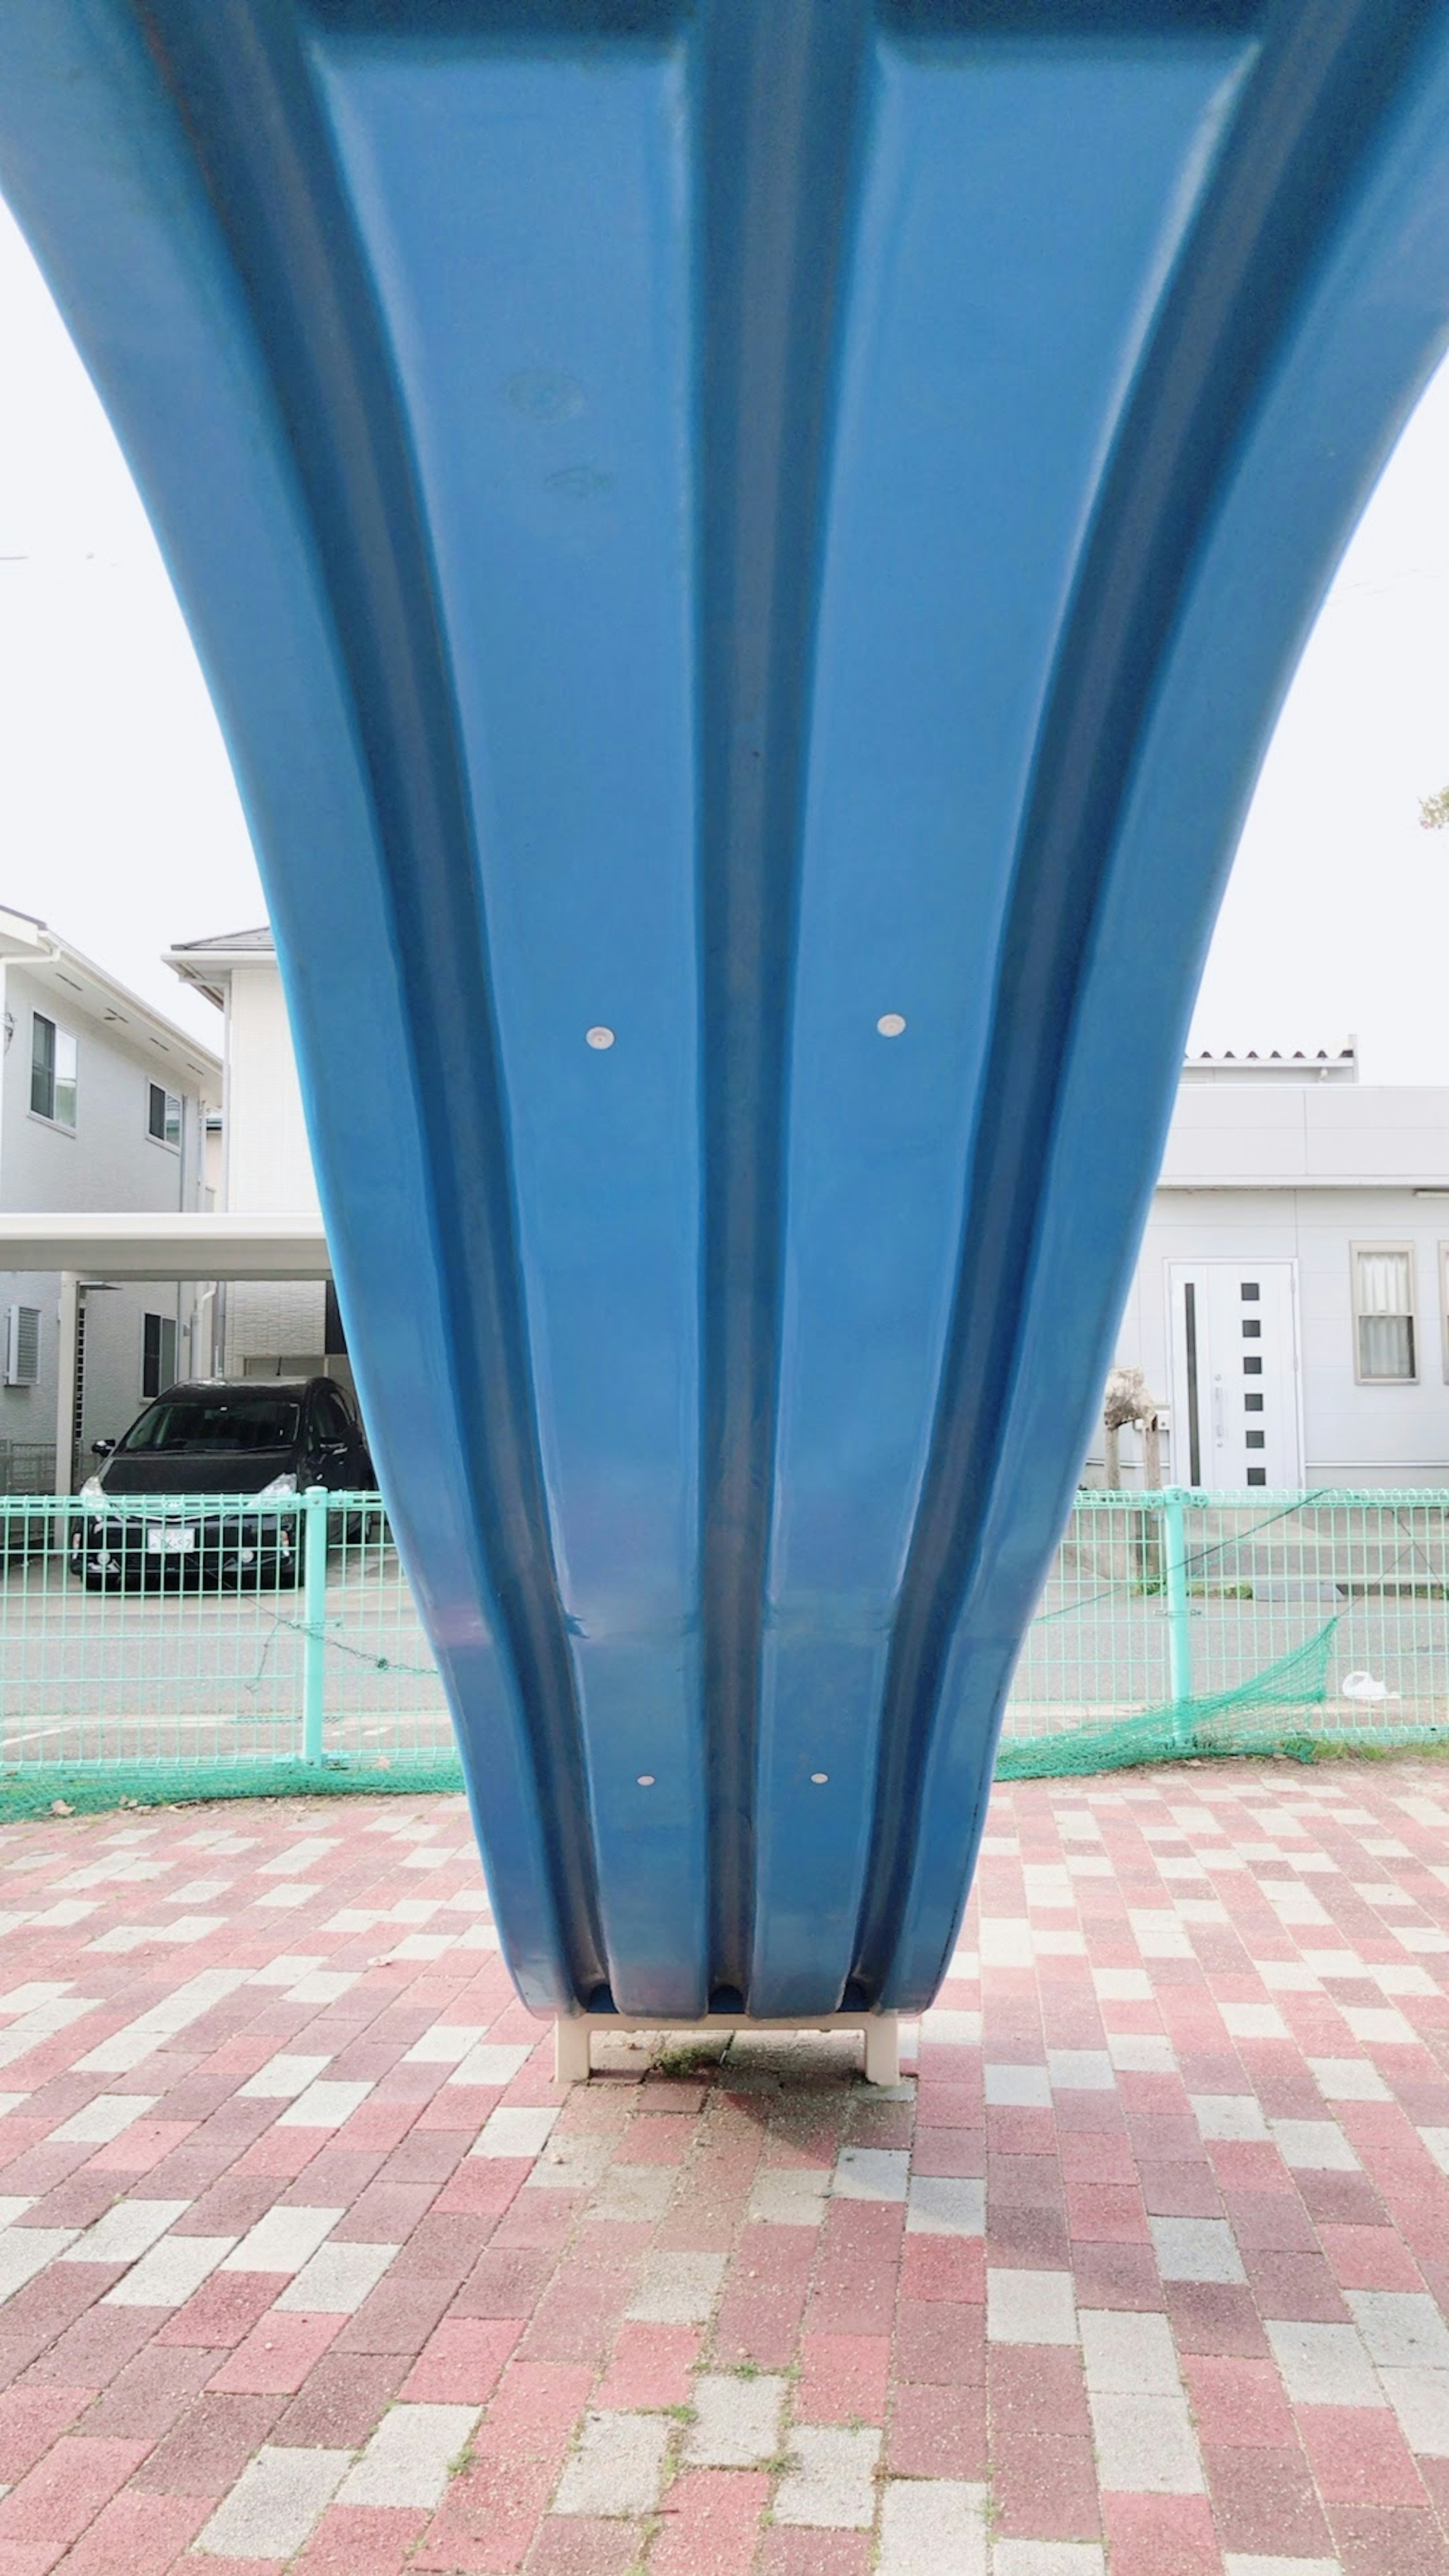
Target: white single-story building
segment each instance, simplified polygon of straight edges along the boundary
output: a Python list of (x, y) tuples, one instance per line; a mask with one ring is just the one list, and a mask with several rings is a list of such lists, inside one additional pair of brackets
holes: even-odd
[[(1449, 1089), (1363, 1086), (1353, 1045), (1332, 1053), (1196, 1058), (1186, 1066), (1117, 1347), (1118, 1364), (1141, 1367), (1166, 1427), (1163, 1481), (1212, 1489), (1449, 1488)], [(1139, 1482), (1142, 1458), (1135, 1434), (1123, 1433), (1123, 1483)], [(1102, 1443), (1097, 1441), (1084, 1480), (1102, 1481)]]

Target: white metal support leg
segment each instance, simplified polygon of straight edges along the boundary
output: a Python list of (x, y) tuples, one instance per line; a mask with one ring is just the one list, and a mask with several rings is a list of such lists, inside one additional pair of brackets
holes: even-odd
[(878, 2086), (895, 2086), (900, 2079), (899, 2021), (895, 2013), (871, 2014), (864, 2022), (864, 2074), (867, 2082)]
[(864, 2078), (872, 2085), (891, 2087), (900, 2081), (899, 2018), (894, 2012), (822, 2017), (818, 2022), (755, 2021), (746, 2015), (711, 2015), (695, 2022), (662, 2024), (621, 2015), (591, 2017), (580, 2014), (559, 2017), (555, 2022), (555, 2080), (560, 2083), (588, 2082), (591, 2072), (591, 2041), (595, 2031), (614, 2034), (643, 2029), (665, 2029), (712, 2034), (729, 2032), (860, 2029), (864, 2039)]
[(591, 2030), (589, 2020), (583, 2015), (559, 2017), (555, 2023), (555, 2079), (557, 2083), (588, 2082), (591, 2071)]

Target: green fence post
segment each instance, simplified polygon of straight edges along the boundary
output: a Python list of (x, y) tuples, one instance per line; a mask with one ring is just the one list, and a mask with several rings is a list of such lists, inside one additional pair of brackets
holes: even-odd
[(304, 1659), (302, 1725), (302, 1757), (305, 1763), (320, 1766), (323, 1754), (323, 1723), (325, 1688), (325, 1616), (329, 1494), (325, 1488), (310, 1488), (303, 1494), (298, 1533), (303, 1546), (304, 1614)]
[(1192, 1695), (1192, 1654), (1189, 1616), (1183, 1491), (1174, 1488), (1165, 1490), (1162, 1497), (1163, 1575), (1168, 1617), (1169, 1684), (1173, 1707), (1173, 1729), (1175, 1740), (1182, 1741), (1185, 1734), (1184, 1710)]

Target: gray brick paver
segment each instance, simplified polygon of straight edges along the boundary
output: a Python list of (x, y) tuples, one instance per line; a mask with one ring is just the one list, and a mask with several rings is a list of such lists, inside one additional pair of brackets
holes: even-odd
[(215, 2556), (240, 2559), (288, 2559), (301, 2549), (335, 2493), (351, 2461), (347, 2451), (263, 2446), (192, 2543), (195, 2549)]
[(621, 2412), (586, 2415), (577, 2448), (566, 2463), (553, 2503), (553, 2513), (563, 2516), (633, 2517), (649, 2513), (658, 2501), (670, 2431), (669, 2421), (655, 2414)]
[(789, 2437), (789, 2462), (773, 2498), (776, 2523), (826, 2529), (870, 2529), (875, 2513), (874, 2475), (881, 2448), (881, 2435), (877, 2429), (798, 2425)]
[(336, 2500), (343, 2505), (429, 2508), (438, 2504), (446, 2489), (451, 2463), (463, 2450), (478, 2420), (480, 2408), (456, 2404), (398, 2403), (388, 2410), (341, 2486)]
[(685, 2458), (693, 2465), (726, 2468), (751, 2468), (774, 2457), (780, 2448), (780, 2415), (788, 2383), (781, 2376), (763, 2373), (751, 2379), (732, 2374), (699, 2373), (693, 2382), (693, 2398), (697, 2418), (685, 2437)]

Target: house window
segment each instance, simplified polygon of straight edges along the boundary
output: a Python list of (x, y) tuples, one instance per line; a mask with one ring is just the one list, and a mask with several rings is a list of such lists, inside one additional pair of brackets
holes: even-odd
[(180, 1150), (182, 1129), (182, 1105), (179, 1096), (169, 1092), (161, 1085), (153, 1082), (148, 1085), (148, 1133), (152, 1139), (174, 1150)]
[(142, 1396), (149, 1400), (165, 1392), (175, 1383), (177, 1328), (175, 1318), (147, 1312), (143, 1318), (143, 1341)]
[(76, 1124), (77, 1086), (77, 1046), (75, 1038), (62, 1030), (51, 1019), (37, 1012), (32, 1015), (32, 1052), (30, 1105), (33, 1113), (72, 1130)]
[(1409, 1382), (1417, 1377), (1412, 1248), (1402, 1246), (1354, 1246), (1353, 1263), (1356, 1376), (1363, 1383)]

